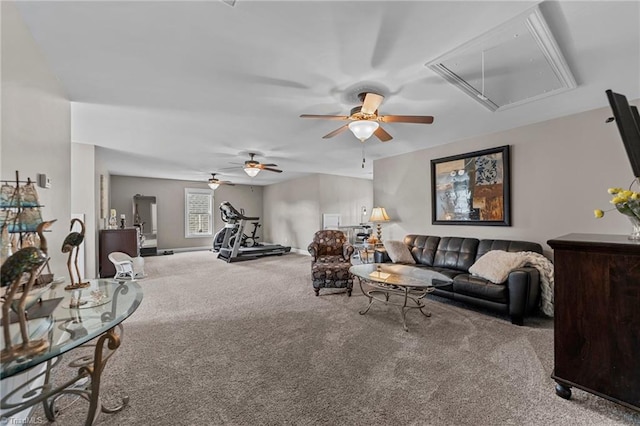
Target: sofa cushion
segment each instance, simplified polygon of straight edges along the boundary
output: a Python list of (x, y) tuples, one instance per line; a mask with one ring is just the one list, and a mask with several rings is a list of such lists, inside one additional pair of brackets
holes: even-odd
[(455, 293), (471, 296), (502, 303), (508, 303), (508, 286), (501, 284), (494, 284), (485, 279), (467, 274), (460, 274), (454, 278), (452, 286)]
[(521, 254), (514, 252), (508, 252), (500, 250), (493, 250), (488, 252), (478, 259), (468, 270), (472, 275), (484, 278), (494, 283), (499, 284), (505, 282), (509, 274), (512, 270), (522, 266), (525, 261)]
[(416, 262), (411, 253), (408, 247), (403, 241), (388, 240), (383, 243), (386, 250), (389, 256), (393, 263), (415, 264)]
[(440, 240), (440, 236), (432, 236), (409, 234), (404, 239), (404, 243), (408, 246), (411, 253), (416, 260), (418, 264), (433, 266), (434, 257)]
[(474, 238), (448, 237), (444, 237), (440, 239), (435, 256), (433, 266), (468, 272), (468, 268), (473, 264), (476, 258), (476, 254), (479, 240)]

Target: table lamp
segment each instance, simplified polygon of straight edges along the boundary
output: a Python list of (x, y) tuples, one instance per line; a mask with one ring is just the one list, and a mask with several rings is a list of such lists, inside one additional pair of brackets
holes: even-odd
[(370, 218), (370, 222), (378, 223), (376, 229), (378, 242), (381, 242), (381, 222), (385, 222), (390, 220), (390, 218), (383, 207), (374, 207)]

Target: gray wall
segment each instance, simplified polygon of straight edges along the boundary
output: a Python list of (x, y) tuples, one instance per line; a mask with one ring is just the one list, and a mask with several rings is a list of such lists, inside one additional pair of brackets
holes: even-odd
[[(212, 248), (213, 237), (199, 238), (184, 238), (184, 208), (185, 188), (209, 189), (205, 181), (186, 181), (111, 175), (110, 180), (110, 208), (116, 209), (118, 216), (122, 213), (126, 214), (127, 226), (132, 226), (133, 220), (133, 195), (138, 194), (156, 197), (158, 213), (158, 250), (173, 249)], [(245, 185), (238, 185), (232, 186), (222, 185), (214, 191), (213, 211), (214, 221), (214, 232), (223, 226), (219, 213), (218, 207), (222, 201), (229, 201), (237, 210), (244, 209), (246, 215), (262, 217), (263, 193), (262, 187)], [(247, 227), (244, 233), (249, 233), (253, 227)]]
[[(385, 225), (386, 238), (400, 239), (408, 233), (530, 240), (546, 245), (548, 239), (575, 232), (625, 234), (630, 231), (629, 219), (616, 212), (607, 213), (603, 219), (594, 219), (593, 210), (610, 208), (607, 188), (615, 186), (627, 187), (634, 177), (615, 123), (605, 124), (605, 119), (612, 115), (608, 107), (489, 135), (476, 137), (408, 154), (374, 161), (374, 197), (376, 204), (384, 206), (394, 221)], [(431, 203), (430, 160), (502, 145), (511, 145), (512, 189), (512, 227), (431, 225)]]
[(1, 45), (2, 59), (1, 72), (2, 94), (1, 166), (0, 173), (1, 179), (15, 180), (15, 171), (19, 170), (21, 179), (36, 179), (37, 173), (43, 173), (52, 179), (51, 189), (38, 188), (40, 202), (45, 206), (42, 210), (43, 220), (57, 219), (50, 233), (46, 234), (51, 260), (50, 265), (55, 275), (68, 277), (66, 255), (61, 253), (62, 243), (69, 231), (70, 211), (71, 162), (70, 157), (70, 103), (67, 96), (32, 37), (13, 2), (1, 1)]
[(273, 242), (291, 246), (295, 249), (299, 249), (305, 252), (308, 245), (312, 240), (314, 233), (322, 227), (322, 213), (341, 214), (342, 225), (355, 225), (362, 222), (361, 207), (365, 207), (370, 215), (373, 201), (373, 186), (371, 180), (344, 177), (322, 174), (305, 177), (267, 186), (264, 190), (265, 214), (265, 237)]

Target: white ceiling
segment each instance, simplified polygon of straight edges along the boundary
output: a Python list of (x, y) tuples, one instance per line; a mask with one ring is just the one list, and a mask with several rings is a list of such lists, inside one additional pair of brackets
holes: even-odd
[[(207, 180), (209, 172), (222, 172), (220, 179), (263, 185), (318, 172), (371, 179), (373, 160), (447, 143), (475, 135), (486, 134), (608, 105), (604, 90), (611, 89), (633, 99), (640, 98), (640, 2), (566, 1), (541, 3), (540, 8), (576, 80), (577, 89), (501, 111), (489, 111), (426, 67), (426, 63), (477, 37), (530, 8), (539, 2), (431, 1), (237, 1), (234, 8), (219, 0), (167, 2), (19, 1), (18, 8), (72, 102), (72, 141), (97, 145), (112, 174), (193, 180)], [(344, 123), (339, 121), (300, 119), (299, 114), (346, 114), (358, 103), (354, 94), (370, 86), (386, 95), (379, 114), (434, 115), (434, 124), (382, 124), (395, 139), (385, 144), (373, 138), (365, 142), (366, 168), (361, 168), (362, 144), (348, 131), (326, 141), (321, 137)], [(248, 160), (247, 152), (256, 152), (260, 161), (277, 164), (285, 171), (280, 174), (264, 172), (252, 179), (229, 163)]]

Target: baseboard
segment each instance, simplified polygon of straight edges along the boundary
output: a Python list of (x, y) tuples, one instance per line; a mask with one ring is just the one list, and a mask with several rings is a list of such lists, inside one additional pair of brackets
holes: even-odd
[(212, 250), (212, 246), (208, 246), (204, 247), (197, 247), (175, 248), (159, 248), (157, 251), (158, 255), (162, 255), (166, 252), (180, 253), (184, 252), (201, 251), (208, 251)]
[(293, 253), (305, 255), (310, 256), (310, 253), (306, 250), (295, 248), (291, 248), (291, 252)]
[[(158, 255), (162, 255), (166, 252), (180, 253), (184, 252), (201, 251), (209, 251), (213, 248), (208, 246), (206, 247), (195, 247), (179, 248), (165, 249), (159, 248), (157, 251)], [(291, 252), (294, 253), (310, 256), (309, 252), (306, 250), (291, 247)]]

